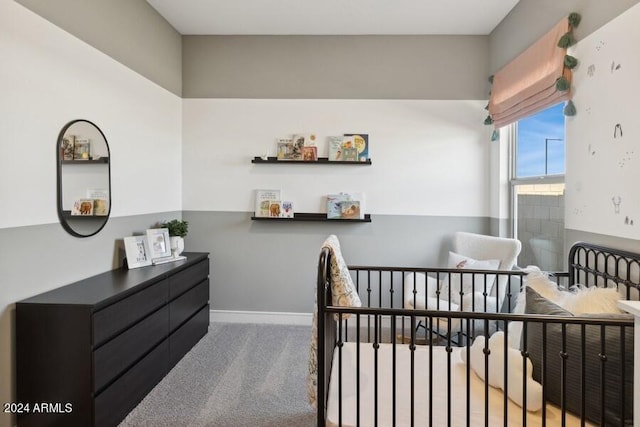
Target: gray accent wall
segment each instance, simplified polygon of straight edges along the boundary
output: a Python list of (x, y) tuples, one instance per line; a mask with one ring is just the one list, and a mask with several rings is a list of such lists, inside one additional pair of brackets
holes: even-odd
[(573, 35), (579, 40), (583, 38), (639, 2), (639, 0), (520, 0), (508, 15), (494, 30), (489, 36), (490, 54), (490, 67), (491, 73), (495, 72), (505, 65), (553, 27), (559, 20), (573, 12), (579, 13), (582, 18), (580, 25), (575, 30)]
[(185, 237), (185, 250), (211, 252), (211, 307), (216, 310), (310, 313), (313, 308), (317, 263), (321, 245), (330, 234), (338, 235), (346, 262), (351, 265), (405, 266), (411, 267), (445, 265), (453, 234), (458, 230), (487, 234), (489, 230), (489, 219), (485, 217), (463, 217), (372, 215), (372, 223), (297, 222), (252, 221), (250, 212), (183, 211), (183, 218), (189, 222), (190, 230), (198, 230)]
[(16, 0), (16, 1), (49, 21), (118, 61), (162, 87), (179, 96), (182, 94), (182, 69), (181, 36), (163, 17), (144, 0), (110, 0), (106, 1), (66, 0)]
[(488, 83), (488, 36), (183, 36), (183, 98), (260, 98), (291, 99), (403, 99), (466, 100), (487, 99)]

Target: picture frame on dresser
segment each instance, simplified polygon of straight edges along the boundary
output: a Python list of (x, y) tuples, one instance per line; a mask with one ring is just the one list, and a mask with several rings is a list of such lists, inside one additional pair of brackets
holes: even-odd
[(151, 265), (152, 263), (149, 253), (147, 238), (144, 234), (137, 236), (132, 236), (124, 237), (124, 243), (128, 269), (132, 269)]
[(167, 228), (156, 228), (154, 229), (148, 229), (146, 232), (148, 242), (150, 257), (151, 261), (172, 257), (169, 233)]

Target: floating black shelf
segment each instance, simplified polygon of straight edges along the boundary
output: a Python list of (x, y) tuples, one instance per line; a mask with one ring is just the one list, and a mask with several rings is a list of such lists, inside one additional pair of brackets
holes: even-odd
[(328, 219), (325, 213), (295, 213), (293, 218), (273, 217), (260, 217), (252, 216), (251, 219), (253, 220), (266, 221), (276, 221), (289, 222), (302, 221), (341, 222), (354, 223), (371, 222), (371, 218), (370, 214), (365, 214), (364, 219)]
[(321, 164), (344, 165), (360, 165), (364, 166), (373, 164), (370, 158), (365, 161), (331, 161), (326, 157), (319, 157), (317, 161), (299, 160), (278, 160), (277, 157), (267, 157), (266, 161), (263, 157), (256, 156), (251, 162), (255, 164), (273, 164), (277, 163), (280, 164), (307, 164), (316, 165)]
[(71, 219), (75, 220), (77, 219), (81, 220), (96, 219), (106, 220), (108, 217), (107, 215), (73, 215), (72, 216), (71, 211), (62, 211), (62, 216), (67, 219)]
[(108, 164), (109, 162), (109, 157), (102, 157), (98, 159), (80, 160), (62, 160), (61, 163), (64, 164)]

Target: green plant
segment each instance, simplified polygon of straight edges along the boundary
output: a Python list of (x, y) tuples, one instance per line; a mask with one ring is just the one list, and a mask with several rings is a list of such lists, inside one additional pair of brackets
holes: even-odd
[(188, 231), (188, 222), (183, 220), (173, 219), (175, 220), (168, 221), (161, 224), (161, 227), (167, 228), (170, 236), (178, 236), (183, 238), (187, 235)]

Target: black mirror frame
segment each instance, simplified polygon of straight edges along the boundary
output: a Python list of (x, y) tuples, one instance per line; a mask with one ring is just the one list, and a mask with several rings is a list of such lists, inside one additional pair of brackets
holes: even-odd
[[(56, 158), (57, 180), (57, 211), (60, 223), (65, 230), (73, 236), (82, 238), (86, 237), (90, 237), (100, 232), (105, 226), (110, 218), (112, 193), (111, 188), (111, 157), (109, 144), (102, 130), (94, 123), (85, 119), (75, 119), (64, 125), (59, 134), (56, 143)], [(107, 166), (109, 194), (108, 207), (108, 211), (101, 225), (94, 231), (88, 234), (82, 234), (73, 229), (68, 222), (68, 218), (64, 214), (63, 206), (62, 179), (62, 166), (63, 158), (61, 154), (60, 146), (67, 131), (71, 126), (79, 122), (84, 122), (93, 126), (100, 134), (103, 139), (106, 146), (107, 155), (108, 159)]]

